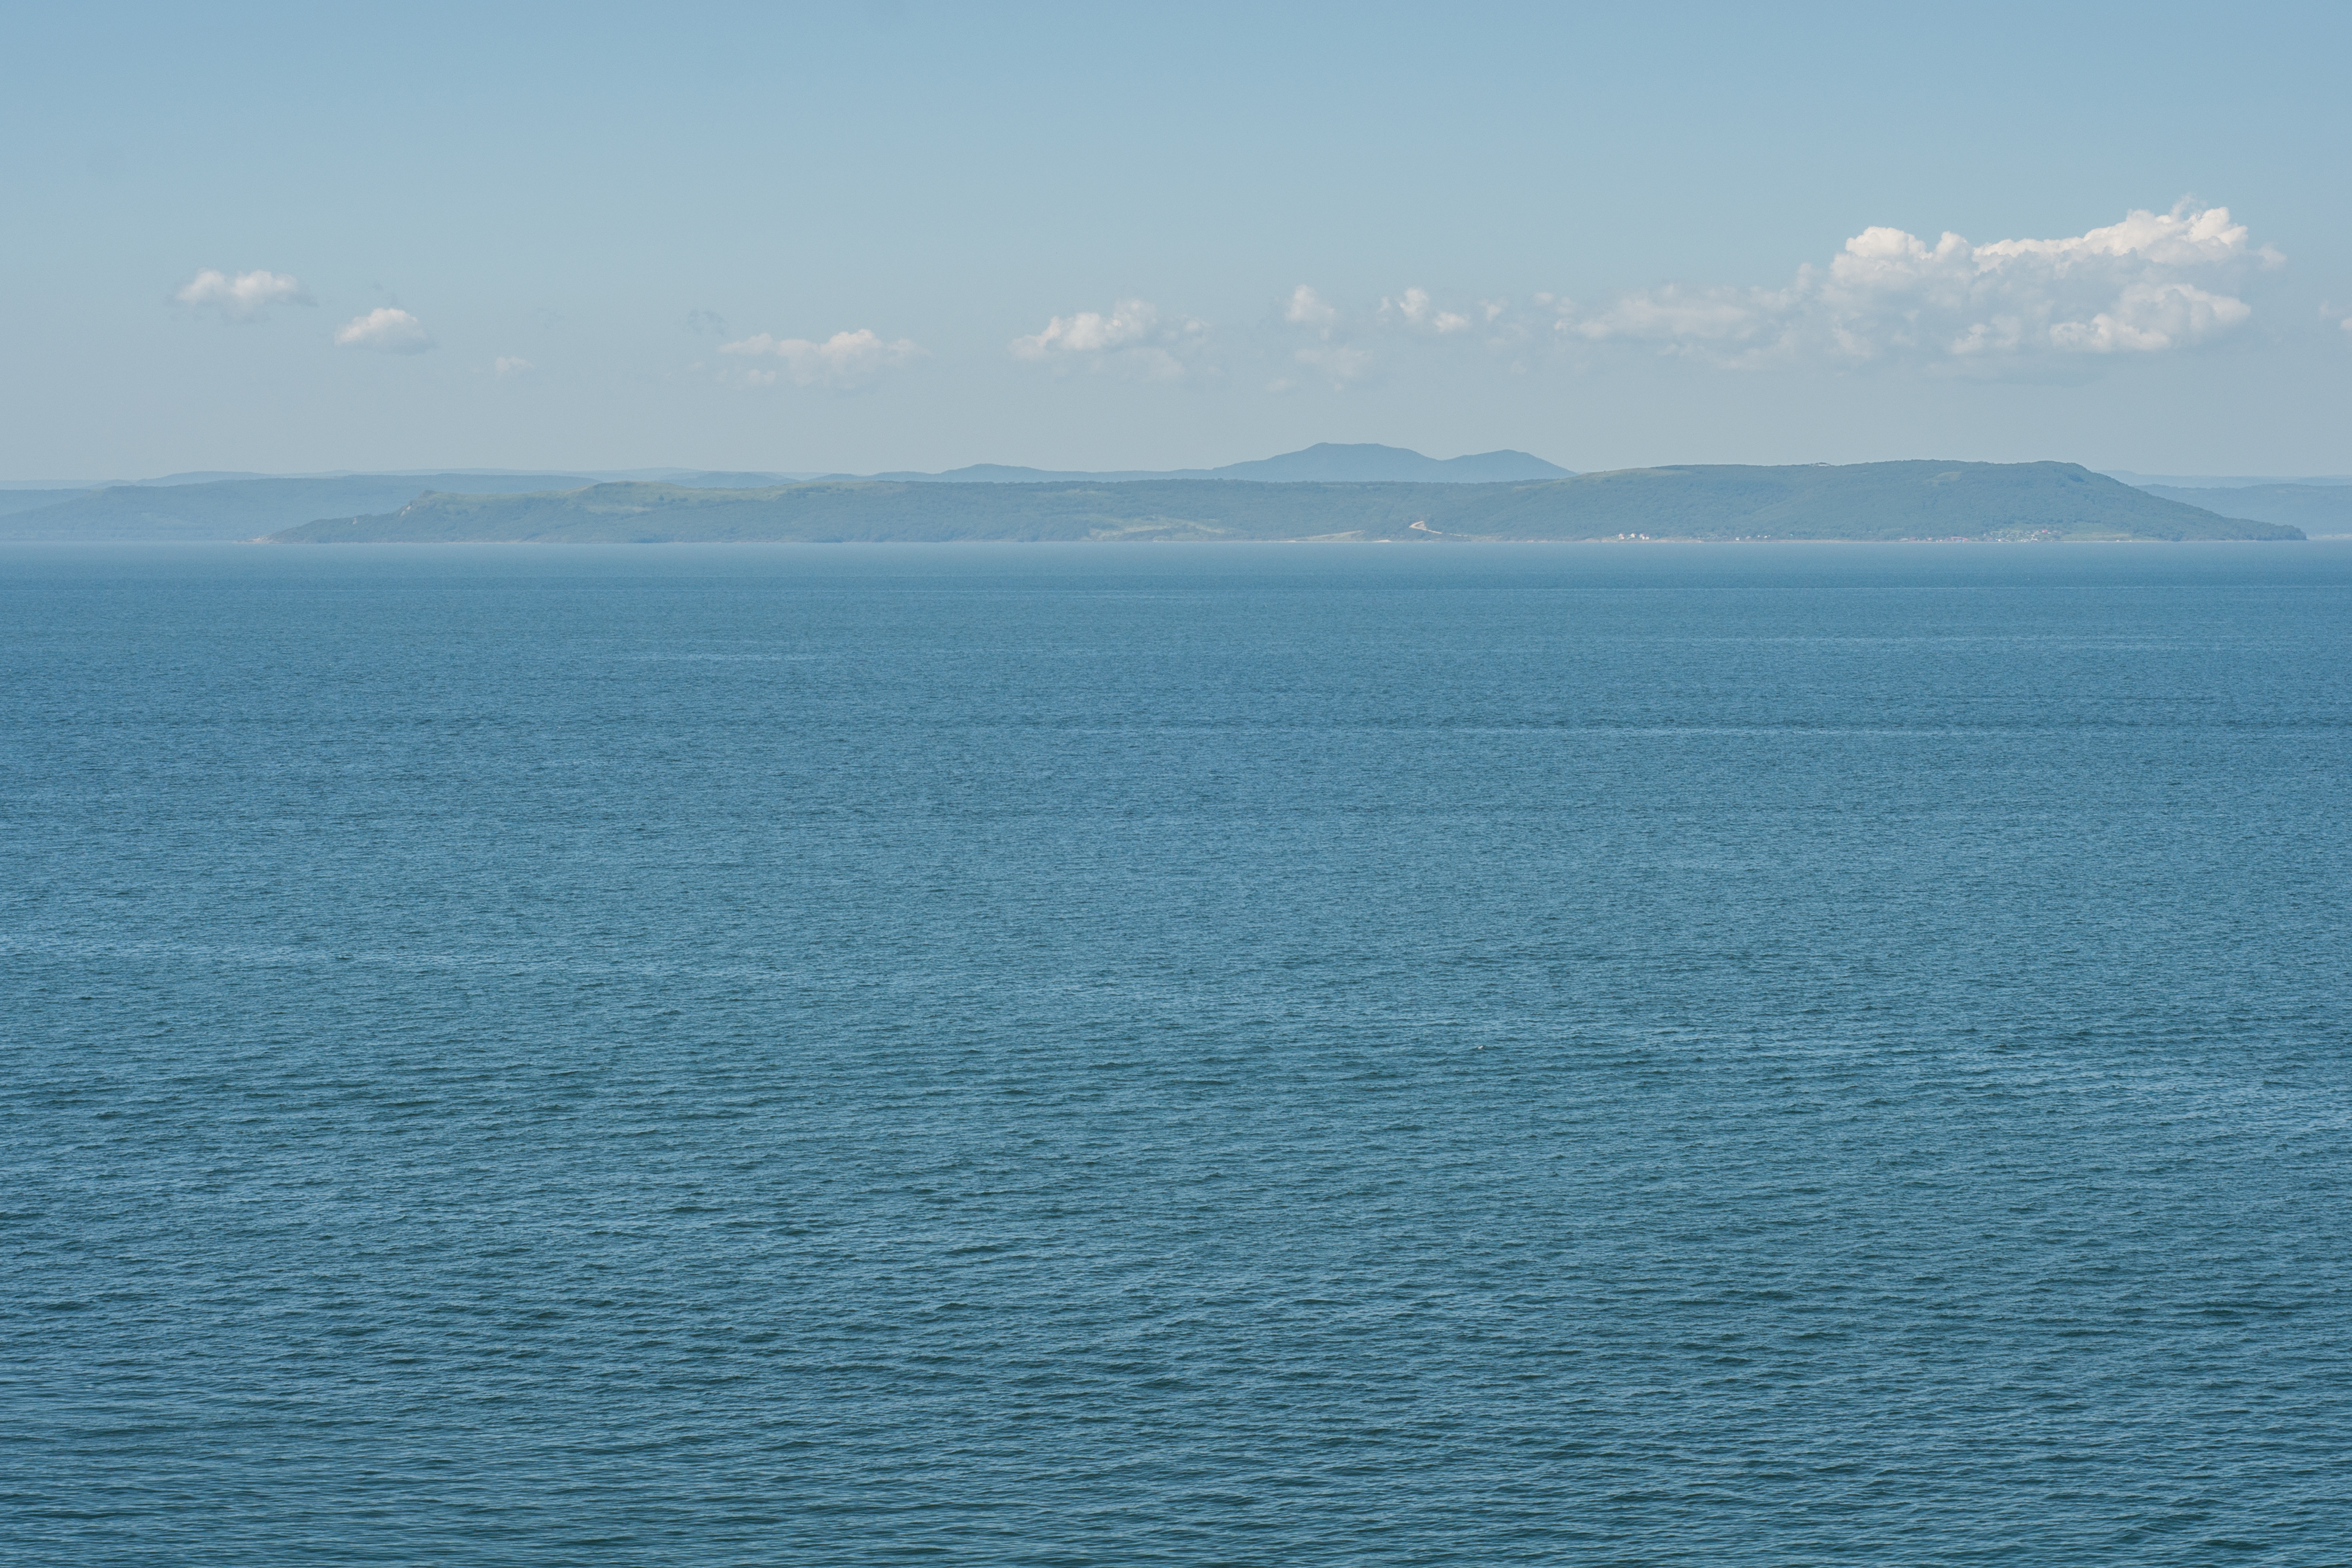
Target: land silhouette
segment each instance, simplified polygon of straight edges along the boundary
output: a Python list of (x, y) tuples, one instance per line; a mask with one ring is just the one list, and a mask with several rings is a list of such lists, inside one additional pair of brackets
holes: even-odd
[(945, 472), (855, 476), (668, 469), (596, 473), (485, 470), (288, 476), (201, 474), (107, 486), (0, 489), (0, 538), (91, 541), (455, 542), (1116, 540), (2066, 539), (2285, 539), (2352, 531), (2352, 485), (2270, 484), (2220, 489), (2125, 483), (2071, 464), (1916, 461), (1837, 465), (1682, 465), (1579, 474), (1521, 452), (1499, 451), (1443, 460), (1375, 444), (1327, 444), (1215, 469), (1086, 473), (978, 465)]
[(627, 482), (521, 495), (427, 494), (392, 513), (311, 522), (269, 536), (276, 542), (1213, 541), (1791, 540), (2295, 539), (2305, 536), (2294, 526), (2225, 517), (2062, 463), (2000, 465), (1916, 461), (1849, 465), (1665, 467), (1590, 474), (1524, 484), (1278, 483), (1206, 478), (969, 484), (841, 479), (736, 491)]

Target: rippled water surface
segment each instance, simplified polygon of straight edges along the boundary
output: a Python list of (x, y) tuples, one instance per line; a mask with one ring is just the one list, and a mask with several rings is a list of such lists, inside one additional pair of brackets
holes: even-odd
[(1303, 547), (6, 549), (0, 583), (0, 1558), (28, 1563), (2340, 1563), (2352, 1557), (2352, 546), (2248, 547)]

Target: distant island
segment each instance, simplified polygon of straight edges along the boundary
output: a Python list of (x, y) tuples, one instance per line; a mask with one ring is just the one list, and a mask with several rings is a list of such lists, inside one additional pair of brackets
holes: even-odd
[(1566, 477), (1572, 472), (1521, 452), (1499, 451), (1444, 459), (1380, 444), (1323, 444), (1277, 456), (1199, 470), (1097, 472), (1053, 471), (983, 463), (940, 473), (901, 472), (865, 476), (665, 468), (595, 472), (476, 470), (271, 476), (245, 473), (189, 473), (124, 483), (0, 486), (0, 539), (103, 541), (245, 540), (320, 518), (387, 514), (429, 492), (470, 495), (564, 491), (608, 482), (642, 482), (696, 490), (765, 490), (807, 482), (865, 479), (945, 485), (1202, 479), (1245, 480), (1264, 484), (1349, 482), (1492, 483)]
[(1502, 483), (1280, 480), (1216, 477), (941, 483), (937, 478), (826, 480), (743, 489), (621, 482), (521, 494), (425, 493), (394, 511), (307, 522), (267, 536), (268, 542), (845, 542), (1049, 541), (2135, 540), (2302, 539), (2293, 525), (2227, 517), (2063, 463), (1990, 464), (1922, 460), (1844, 465), (1656, 467)]
[(0, 486), (0, 540), (348, 542), (404, 540), (1495, 539), (2204, 539), (2352, 535), (2352, 485), (2322, 481), (2171, 485), (2149, 476), (2095, 474), (2071, 465), (1932, 462), (1784, 466), (1677, 466), (1579, 474), (1521, 452), (1500, 451), (1442, 459), (1378, 444), (1325, 444), (1273, 457), (1206, 469), (1092, 473), (978, 465), (940, 473), (836, 476), (672, 468), (537, 473), (497, 470), (272, 476), (196, 472), (116, 485)]
[(1115, 471), (1056, 471), (990, 464), (975, 465), (939, 473), (893, 472), (867, 476), (829, 475), (828, 479), (866, 478), (940, 483), (1130, 482), (1150, 480), (1222, 479), (1272, 483), (1443, 483), (1464, 484), (1524, 482), (1572, 476), (1573, 472), (1523, 452), (1504, 450), (1433, 460), (1412, 450), (1381, 444), (1321, 443), (1296, 452), (1207, 469)]

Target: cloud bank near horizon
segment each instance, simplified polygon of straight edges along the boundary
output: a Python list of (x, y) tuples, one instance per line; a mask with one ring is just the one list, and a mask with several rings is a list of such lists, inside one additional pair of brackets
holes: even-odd
[(1664, 286), (1625, 292), (1599, 306), (1539, 292), (1526, 305), (1489, 298), (1446, 306), (1416, 285), (1356, 311), (1339, 308), (1307, 283), (1296, 287), (1278, 308), (1281, 327), (1294, 334), (1289, 358), (1341, 388), (1372, 376), (1383, 340), (1448, 340), (1477, 344), (1522, 370), (1542, 358), (1638, 347), (1727, 368), (1812, 364), (1842, 369), (1905, 363), (1944, 373), (2010, 374), (2060, 361), (2086, 365), (2101, 356), (2145, 356), (2207, 345), (2247, 324), (2254, 309), (2241, 295), (2247, 277), (2284, 264), (2269, 246), (2256, 247), (2226, 207), (2181, 203), (2167, 214), (2135, 208), (2116, 224), (2055, 239), (2007, 239), (1979, 245), (1948, 230), (1932, 245), (1904, 229), (1874, 225), (1852, 237), (1825, 265), (1803, 264), (1782, 287)]
[(885, 340), (869, 329), (839, 331), (822, 342), (805, 339), (777, 339), (766, 332), (719, 345), (719, 353), (749, 360), (774, 360), (776, 368), (751, 367), (741, 372), (744, 385), (771, 386), (784, 379), (802, 386), (819, 386), (837, 391), (855, 391), (873, 385), (887, 372), (919, 359), (925, 350), (909, 339)]
[(1157, 307), (1139, 298), (1119, 298), (1108, 312), (1077, 311), (1067, 317), (1055, 315), (1039, 332), (1014, 339), (1008, 347), (1014, 359), (1048, 363), (1064, 370), (1081, 365), (1093, 371), (1114, 371), (1144, 380), (1168, 382), (1185, 378), (1208, 340), (1207, 323), (1188, 316), (1164, 319)]
[[(1078, 370), (1143, 382), (1208, 382), (1257, 361), (1272, 393), (1318, 382), (1337, 392), (1380, 380), (1417, 355), (1468, 352), (1517, 372), (1634, 350), (1727, 369), (1908, 367), (1932, 374), (2030, 377), (2195, 349), (2238, 333), (2254, 317), (2245, 283), (2285, 260), (2223, 207), (2184, 200), (2167, 212), (2133, 208), (2120, 221), (2068, 236), (1973, 242), (1955, 231), (1928, 239), (1892, 225), (1868, 225), (1822, 263), (1806, 262), (1780, 287), (1663, 284), (1587, 303), (1561, 294), (1442, 298), (1418, 283), (1350, 303), (1302, 281), (1274, 300), (1265, 316), (1223, 328), (1134, 296), (1059, 315), (1006, 344), (1012, 359), (1066, 374)], [(928, 354), (916, 341), (858, 327), (819, 340), (760, 333), (718, 344), (731, 366), (719, 379), (733, 384), (862, 392)], [(237, 322), (261, 320), (272, 307), (317, 303), (292, 274), (205, 268), (173, 293), (177, 304)], [(336, 346), (416, 355), (438, 346), (421, 320), (402, 308), (381, 307), (349, 319), (331, 335)], [(495, 361), (500, 379), (523, 372), (529, 362), (516, 355)], [(698, 310), (691, 321), (723, 337), (720, 319)]]
[(1899, 359), (1969, 365), (2050, 356), (2156, 353), (2206, 343), (2246, 323), (2253, 309), (2237, 292), (2248, 272), (2284, 264), (2275, 250), (2250, 246), (2248, 229), (2223, 208), (2183, 203), (2166, 214), (2137, 208), (2116, 224), (2063, 238), (2002, 240), (1979, 246), (1948, 230), (1932, 246), (1907, 231), (1875, 225), (1851, 238), (1825, 267), (1805, 264), (1783, 288), (1666, 287), (1628, 293), (1596, 309), (1538, 297), (1553, 309), (1555, 333), (1589, 343), (1636, 342), (1738, 366), (1800, 358), (1849, 365)]

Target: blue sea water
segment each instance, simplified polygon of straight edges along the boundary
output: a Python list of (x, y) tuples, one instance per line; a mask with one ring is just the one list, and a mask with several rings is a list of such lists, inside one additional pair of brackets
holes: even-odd
[(2160, 547), (8, 548), (0, 575), (0, 1559), (17, 1563), (2340, 1563), (2352, 1557), (2351, 546)]

